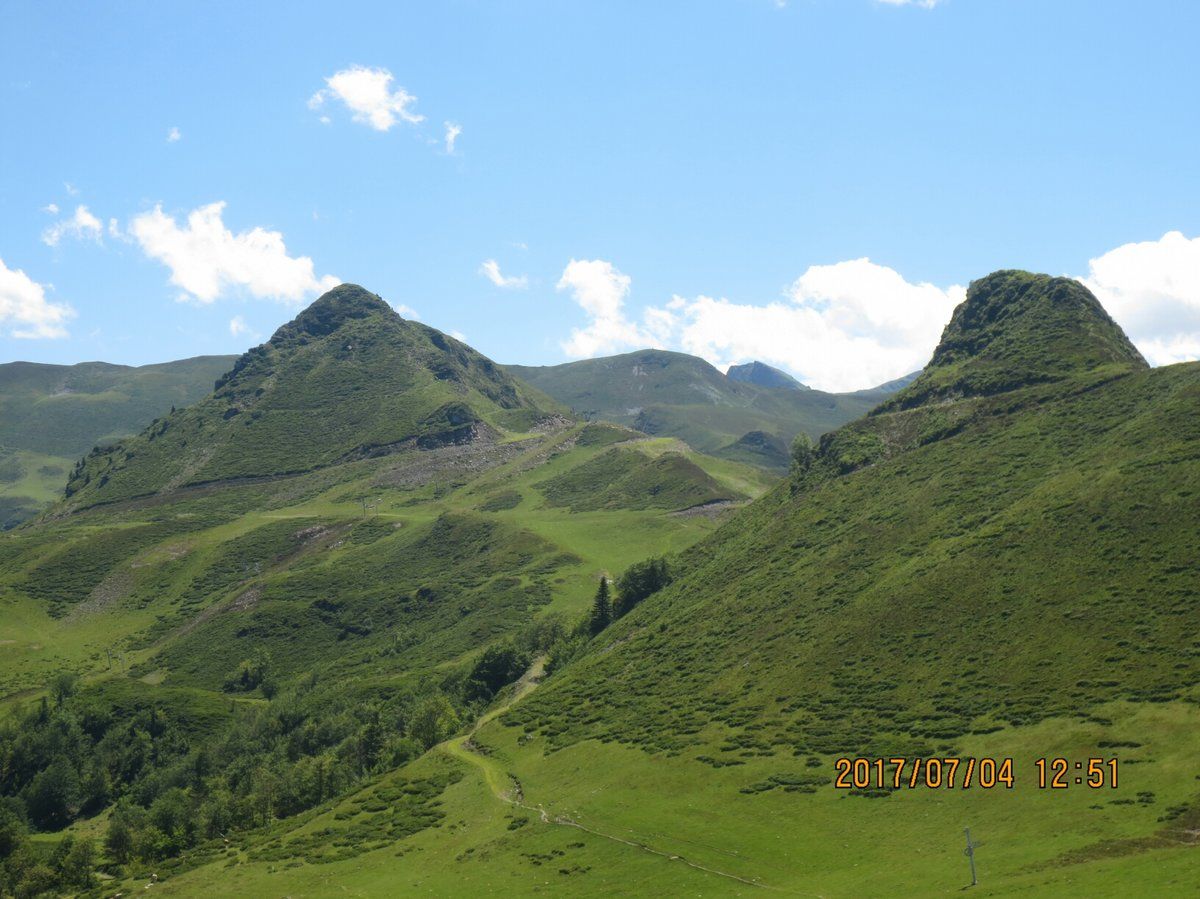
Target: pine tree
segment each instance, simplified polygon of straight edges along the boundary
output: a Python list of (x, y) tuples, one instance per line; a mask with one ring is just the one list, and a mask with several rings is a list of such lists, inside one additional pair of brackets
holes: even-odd
[(598, 634), (610, 624), (612, 619), (612, 611), (607, 578), (602, 576), (595, 598), (589, 625), (590, 632), (594, 635)]

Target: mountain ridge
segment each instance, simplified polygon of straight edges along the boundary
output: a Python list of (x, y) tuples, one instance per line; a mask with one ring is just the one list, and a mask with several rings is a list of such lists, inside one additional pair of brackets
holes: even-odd
[[(148, 864), (179, 894), (324, 894), (332, 883), (363, 894), (531, 892), (553, 885), (577, 895), (709, 893), (750, 884), (805, 894), (927, 896), (961, 887), (963, 822), (988, 846), (987, 890), (1018, 891), (1132, 895), (1195, 882), (1200, 805), (1193, 764), (1200, 676), (1193, 560), (1200, 554), (1200, 363), (1147, 370), (1130, 357), (1084, 349), (1066, 366), (1030, 369), (1024, 339), (1047, 334), (1006, 325), (1007, 356), (980, 345), (950, 360), (951, 375), (1006, 390), (947, 390), (927, 401), (858, 418), (791, 452), (789, 475), (770, 483), (760, 470), (696, 453), (676, 439), (565, 417), (453, 339), (386, 313), (367, 297), (349, 295), (252, 352), (210, 397), (157, 423), (118, 449), (109, 485), (85, 484), (87, 507), (0, 536), (0, 599), (8, 622), (0, 682), (17, 724), (0, 727), (0, 756), (24, 761), (0, 777), (6, 810), (25, 807), (41, 838), (132, 834), (127, 860), (100, 854), (107, 892), (142, 890)], [(840, 758), (1013, 759), (1014, 789), (834, 785)], [(281, 472), (306, 455), (329, 418), (343, 422), (336, 448), (381, 448), (279, 477), (205, 482), (205, 466), (275, 446), (243, 437), (260, 425), (289, 452), (259, 460)], [(1036, 758), (1120, 758), (1121, 786), (1050, 793), (1036, 785)], [(783, 442), (762, 430), (739, 440), (742, 454), (780, 455)], [(163, 447), (199, 464), (184, 478), (162, 461)], [(152, 497), (122, 504), (115, 497), (166, 477)], [(1045, 295), (1016, 306), (1015, 316), (1043, 316)], [(394, 425), (404, 446), (374, 443)], [(53, 700), (38, 705), (37, 686), (51, 680)], [(56, 803), (56, 782), (81, 799)]]
[(1074, 279), (1003, 269), (971, 283), (965, 300), (955, 309), (929, 362), (917, 378), (875, 410), (879, 412), (961, 397), (992, 395), (1036, 383), (1060, 379), (1076, 373), (1105, 369), (1118, 373), (1149, 368), (1145, 359), (1085, 285)]
[(702, 452), (733, 459), (750, 459), (768, 471), (781, 472), (787, 465), (774, 453), (745, 453), (744, 437), (762, 446), (761, 434), (786, 445), (801, 431), (813, 438), (865, 414), (888, 395), (874, 390), (835, 395), (816, 390), (783, 389), (732, 379), (700, 357), (667, 350), (641, 350), (607, 357), (541, 367), (510, 365), (506, 369), (584, 417), (605, 419), (636, 428), (648, 434), (677, 437)]
[(153, 423), (137, 437), (83, 459), (66, 486), (71, 507), (144, 495), (214, 481), (296, 473), (330, 465), (359, 453), (381, 452), (409, 441), (430, 446), (445, 443), (468, 443), (483, 434), (528, 429), (536, 420), (561, 413), (556, 405), (518, 382), (480, 353), (427, 325), (404, 319), (379, 297), (354, 284), (343, 284), (324, 294), (262, 344), (249, 350), (215, 383), (213, 393), (191, 406)]
[(726, 371), (726, 375), (730, 380), (741, 381), (756, 384), (760, 386), (787, 389), (807, 390), (812, 389), (786, 372), (756, 360), (738, 365), (731, 365)]
[(206, 395), (216, 379), (232, 365), (237, 356), (200, 356), (182, 360), (133, 366), (91, 361), (68, 366), (22, 361), (0, 364), (0, 529), (13, 527), (32, 517), (61, 497), (69, 473), (79, 458), (97, 445), (107, 445), (138, 432), (157, 416), (167, 414), (172, 407), (184, 407)]

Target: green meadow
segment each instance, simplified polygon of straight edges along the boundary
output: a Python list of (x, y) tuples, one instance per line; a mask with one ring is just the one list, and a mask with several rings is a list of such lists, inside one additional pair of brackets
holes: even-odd
[[(791, 448), (786, 475), (699, 451), (678, 435), (588, 420), (448, 336), (402, 319), (362, 288), (338, 287), (220, 377), (214, 393), (75, 463), (62, 502), (0, 537), (0, 894), (103, 896), (145, 891), (176, 896), (781, 895), (836, 897), (957, 895), (970, 885), (965, 829), (976, 843), (977, 895), (1188, 896), (1200, 881), (1200, 640), (1195, 559), (1200, 556), (1200, 364), (1150, 369), (1088, 292), (1066, 280), (1004, 271), (974, 284), (927, 370), (865, 416)], [(1012, 786), (836, 785), (839, 758), (1011, 759)], [(1090, 759), (1116, 760), (1117, 781), (1094, 789), (1078, 782)], [(1065, 788), (1039, 785), (1036, 759), (1068, 759)]]

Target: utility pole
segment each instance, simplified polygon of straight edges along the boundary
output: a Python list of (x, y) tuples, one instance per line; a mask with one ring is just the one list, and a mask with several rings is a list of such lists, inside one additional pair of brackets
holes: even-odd
[(963, 854), (968, 857), (970, 864), (972, 881), (971, 886), (977, 885), (976, 869), (975, 864), (974, 852), (978, 845), (973, 843), (971, 839), (969, 828), (963, 829), (966, 837), (966, 847)]

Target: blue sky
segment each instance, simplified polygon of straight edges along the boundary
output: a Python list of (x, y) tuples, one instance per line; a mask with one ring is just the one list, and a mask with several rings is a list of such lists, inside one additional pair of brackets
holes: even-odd
[[(432, 3), (201, 3), (44, 4), (0, 2), (0, 122), (0, 360), (139, 363), (241, 350), (265, 338), (328, 284), (352, 280), (503, 362), (541, 364), (653, 345), (696, 352), (721, 365), (759, 357), (829, 390), (863, 387), (922, 365), (967, 282), (1000, 267), (1017, 267), (1083, 277), (1155, 363), (1200, 357), (1200, 68), (1194, 60), (1200, 5), (1182, 1), (946, 0), (932, 4), (853, 0), (712, 0), (708, 2), (440, 2)], [(448, 122), (461, 130), (448, 148)]]

